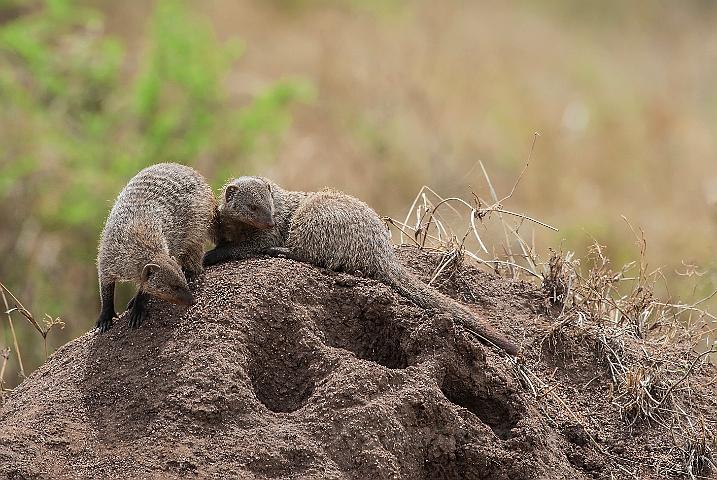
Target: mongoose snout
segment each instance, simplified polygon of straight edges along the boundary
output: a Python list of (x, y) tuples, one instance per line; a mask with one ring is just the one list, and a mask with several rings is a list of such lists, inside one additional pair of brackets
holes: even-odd
[(176, 260), (172, 258), (171, 261), (167, 262), (162, 266), (155, 264), (147, 264), (143, 269), (141, 277), (140, 289), (149, 294), (157, 297), (169, 302), (182, 306), (190, 306), (196, 304), (196, 300), (190, 291), (185, 276)]
[(214, 220), (217, 214), (217, 202), (211, 188), (200, 174), (190, 167), (173, 163), (165, 163), (148, 167), (132, 178), (120, 193), (107, 219), (101, 236), (97, 261), (101, 296), (101, 311), (95, 326), (101, 333), (109, 329), (116, 314), (114, 310), (114, 290), (116, 281), (131, 281), (139, 287), (129, 306), (129, 326), (139, 327), (147, 315), (147, 302), (149, 294), (184, 307), (194, 305), (196, 301), (189, 288), (187, 281), (203, 271), (202, 261), (205, 242), (213, 237)]
[(177, 291), (173, 296), (169, 296), (158, 293), (154, 293), (154, 296), (169, 302), (177, 305), (186, 307), (194, 305), (197, 303), (195, 299), (191, 293), (187, 291), (188, 292)]

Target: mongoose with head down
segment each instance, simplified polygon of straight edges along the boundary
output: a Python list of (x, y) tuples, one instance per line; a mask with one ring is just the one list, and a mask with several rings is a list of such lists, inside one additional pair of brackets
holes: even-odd
[(101, 296), (101, 312), (95, 326), (101, 333), (109, 329), (116, 314), (114, 308), (114, 289), (116, 281), (131, 281), (138, 285), (138, 291), (128, 306), (130, 310), (129, 323), (131, 327), (138, 327), (146, 317), (146, 304), (149, 294), (182, 306), (194, 305), (195, 300), (188, 287), (188, 281), (203, 270), (202, 261), (205, 242), (210, 239), (210, 233), (216, 213), (217, 202), (211, 188), (200, 174), (190, 167), (173, 163), (164, 163), (148, 167), (134, 176), (120, 193), (107, 219), (101, 236), (97, 261)]
[(409, 273), (400, 263), (391, 244), (387, 229), (378, 214), (366, 204), (353, 197), (331, 189), (310, 193), (286, 191), (267, 179), (259, 177), (243, 177), (229, 182), (224, 188), (218, 212), (215, 242), (218, 246), (204, 255), (205, 267), (228, 260), (254, 257), (262, 254), (281, 255), (329, 269), (349, 272), (360, 272), (365, 276), (379, 280), (423, 308), (437, 307), (450, 313), (454, 321), (476, 335), (479, 339), (496, 345), (512, 355), (520, 353), (517, 346), (456, 302), (424, 284)]

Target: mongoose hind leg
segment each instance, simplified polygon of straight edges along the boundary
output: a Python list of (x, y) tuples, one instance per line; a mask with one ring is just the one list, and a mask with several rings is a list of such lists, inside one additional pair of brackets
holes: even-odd
[(110, 329), (113, 324), (113, 320), (116, 315), (114, 308), (114, 292), (115, 282), (111, 282), (106, 284), (101, 284), (100, 289), (102, 306), (100, 315), (97, 320), (95, 327), (100, 333), (102, 333)]
[(147, 306), (148, 294), (139, 290), (134, 298), (130, 302), (132, 305), (129, 318), (129, 324), (130, 328), (138, 328), (147, 316)]

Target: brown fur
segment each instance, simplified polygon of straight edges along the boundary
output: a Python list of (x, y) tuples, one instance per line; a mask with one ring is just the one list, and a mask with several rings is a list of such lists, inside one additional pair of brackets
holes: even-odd
[(186, 280), (203, 271), (202, 260), (205, 242), (210, 239), (210, 230), (218, 206), (211, 188), (200, 174), (190, 167), (172, 163), (152, 165), (138, 173), (120, 193), (106, 221), (99, 244), (98, 265), (102, 310), (95, 326), (102, 332), (110, 328), (114, 315), (114, 286), (117, 281), (129, 281), (138, 285), (138, 292), (131, 302), (130, 325), (137, 328), (146, 316), (145, 303), (149, 294), (180, 305), (187, 306), (195, 303)]
[(456, 302), (429, 287), (411, 275), (401, 264), (396, 256), (384, 223), (375, 211), (356, 198), (331, 189), (313, 193), (285, 191), (269, 180), (259, 177), (243, 177), (229, 182), (225, 187), (219, 209), (217, 247), (205, 255), (205, 265), (211, 265), (222, 261), (252, 257), (262, 253), (281, 254), (322, 267), (350, 272), (360, 272), (366, 276), (377, 279), (390, 286), (402, 295), (424, 308), (439, 308), (451, 313), (456, 322), (483, 340), (495, 344), (510, 354), (517, 355), (519, 350), (512, 342)]

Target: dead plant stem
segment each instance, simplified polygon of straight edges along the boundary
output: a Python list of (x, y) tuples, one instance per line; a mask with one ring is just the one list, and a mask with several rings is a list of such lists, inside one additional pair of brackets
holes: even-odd
[(17, 353), (20, 372), (21, 377), (25, 378), (24, 368), (18, 343), (17, 338), (11, 316), (10, 314), (11, 310), (9, 306), (5, 294), (5, 290), (16, 302), (16, 304), (19, 303), (12, 293), (0, 282), (0, 294), (2, 294), (3, 301), (5, 306), (5, 310), (8, 317), (8, 320), (13, 338), (15, 349)]

